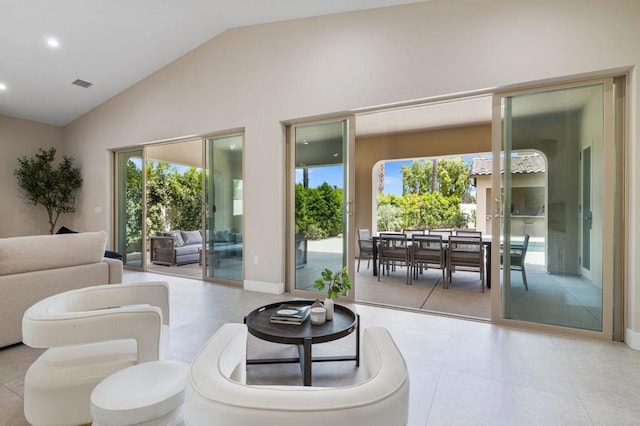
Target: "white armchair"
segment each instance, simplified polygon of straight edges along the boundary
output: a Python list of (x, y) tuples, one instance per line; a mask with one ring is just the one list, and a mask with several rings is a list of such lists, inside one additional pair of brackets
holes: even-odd
[(23, 342), (31, 347), (48, 348), (29, 368), (25, 376), (24, 403), (25, 418), (33, 425), (67, 425), (91, 423), (90, 396), (93, 389), (100, 381), (115, 372), (135, 364), (162, 359), (168, 346), (169, 326), (169, 290), (167, 282), (137, 283), (102, 285), (64, 292), (44, 299), (30, 307), (25, 313), (23, 319)]
[(383, 328), (369, 328), (364, 330), (362, 357), (363, 380), (355, 385), (342, 387), (276, 386), (252, 386), (246, 384), (246, 349), (247, 329), (245, 324), (224, 324), (208, 342), (192, 362), (187, 379), (185, 394), (185, 424), (190, 425), (209, 425), (240, 426), (254, 424), (265, 426), (350, 426), (357, 424), (372, 426), (393, 426), (406, 425), (408, 420), (409, 392), (409, 380), (407, 368), (403, 357), (387, 330)]

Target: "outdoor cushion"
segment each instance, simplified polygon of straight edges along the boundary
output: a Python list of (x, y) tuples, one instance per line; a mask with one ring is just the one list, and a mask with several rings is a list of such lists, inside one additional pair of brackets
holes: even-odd
[(181, 231), (182, 237), (185, 245), (200, 244), (202, 243), (202, 240), (201, 235), (199, 231)]
[(180, 247), (176, 247), (175, 250), (175, 254), (181, 256), (189, 254), (194, 254), (199, 253), (200, 247), (201, 249), (200, 245), (192, 244), (194, 245), (185, 245)]
[(163, 236), (170, 236), (174, 237), (174, 246), (176, 247), (180, 247), (185, 245), (185, 243), (182, 237), (181, 232), (180, 230), (172, 230), (174, 231), (170, 231), (163, 233)]
[(228, 242), (230, 237), (230, 230), (228, 229), (225, 229), (221, 230), (215, 230), (214, 234), (215, 236), (215, 241), (218, 242)]

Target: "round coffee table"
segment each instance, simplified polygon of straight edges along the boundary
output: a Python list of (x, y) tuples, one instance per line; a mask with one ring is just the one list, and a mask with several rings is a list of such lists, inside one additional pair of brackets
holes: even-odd
[[(299, 300), (297, 301), (288, 301), (270, 304), (254, 310), (245, 317), (248, 332), (259, 339), (276, 343), (297, 345), (299, 358), (252, 359), (247, 361), (248, 364), (300, 363), (304, 386), (311, 386), (312, 381), (311, 366), (313, 362), (354, 361), (359, 367), (360, 337), (360, 326), (359, 315), (348, 308), (335, 303), (333, 320), (328, 321), (321, 325), (312, 325), (309, 317), (301, 325), (270, 323), (270, 317), (283, 303), (289, 305), (311, 305), (315, 301), (307, 300)], [(312, 356), (312, 344), (323, 343), (336, 340), (347, 336), (356, 331), (356, 342), (355, 355), (315, 357)]]

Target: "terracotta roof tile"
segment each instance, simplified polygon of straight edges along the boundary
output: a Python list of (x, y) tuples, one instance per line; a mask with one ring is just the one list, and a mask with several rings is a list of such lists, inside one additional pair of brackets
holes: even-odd
[[(512, 158), (511, 163), (512, 173), (516, 174), (545, 173), (545, 162), (543, 157), (538, 154), (531, 154), (529, 155), (520, 155)], [(488, 175), (492, 175), (492, 158), (474, 158), (471, 165), (470, 177)], [(501, 158), (501, 173), (504, 168), (504, 160)]]

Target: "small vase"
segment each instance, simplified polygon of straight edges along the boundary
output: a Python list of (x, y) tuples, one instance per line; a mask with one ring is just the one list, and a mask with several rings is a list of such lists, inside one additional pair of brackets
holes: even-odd
[(324, 301), (324, 307), (326, 310), (326, 320), (329, 321), (333, 319), (334, 307), (334, 303), (333, 299), (327, 297)]

